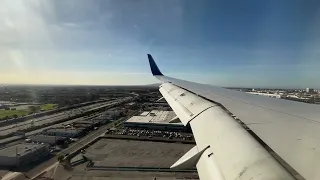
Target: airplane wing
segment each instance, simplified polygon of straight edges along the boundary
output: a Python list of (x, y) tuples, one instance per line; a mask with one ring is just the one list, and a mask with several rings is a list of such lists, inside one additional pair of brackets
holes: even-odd
[[(161, 72), (154, 61), (151, 55), (148, 55), (151, 71), (154, 76), (164, 83), (158, 89), (180, 119), (184, 125), (190, 125), (197, 145), (177, 161), (171, 168), (187, 168), (193, 165), (197, 167), (200, 179), (234, 180), (235, 179), (244, 180), (255, 179), (295, 179), (320, 180), (320, 106), (318, 105), (267, 97), (245, 93), (223, 88), (181, 80), (165, 76)], [(239, 117), (235, 119), (231, 115)]]

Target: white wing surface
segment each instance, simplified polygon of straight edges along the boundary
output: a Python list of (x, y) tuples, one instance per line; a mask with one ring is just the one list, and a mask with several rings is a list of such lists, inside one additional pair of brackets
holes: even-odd
[[(227, 180), (232, 179), (294, 179), (320, 180), (320, 106), (312, 104), (267, 97), (240, 92), (223, 88), (181, 80), (165, 76), (160, 72), (151, 55), (148, 55), (151, 70), (153, 75), (163, 82), (159, 90), (180, 119), (185, 125), (189, 124), (194, 134), (197, 145), (196, 149), (191, 150), (172, 167), (184, 167), (188, 164), (196, 164), (201, 178), (207, 179), (213, 175), (206, 177), (202, 174), (209, 174), (204, 171), (204, 167), (216, 167), (215, 170), (206, 170), (222, 177), (214, 177), (215, 179), (222, 178)], [(201, 162), (205, 153), (213, 153), (214, 163), (205, 165), (208, 161)], [(241, 120), (238, 122), (231, 118), (230, 112)], [(275, 175), (273, 176), (263, 176), (267, 173)]]

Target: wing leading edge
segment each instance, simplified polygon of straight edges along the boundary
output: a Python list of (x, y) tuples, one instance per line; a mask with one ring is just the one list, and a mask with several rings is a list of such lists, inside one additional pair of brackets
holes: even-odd
[[(199, 98), (209, 100), (214, 103), (221, 105), (233, 114), (240, 118), (243, 123), (278, 155), (304, 178), (301, 179), (315, 180), (320, 179), (320, 173), (318, 170), (320, 166), (320, 106), (291, 101), (260, 96), (235, 91), (218, 87), (190, 82), (169, 77), (162, 74), (153, 59), (151, 55), (148, 55), (150, 65), (153, 75), (164, 83), (160, 88), (160, 93), (162, 86), (168, 84), (173, 85), (179, 89), (195, 94)], [(185, 100), (182, 102), (168, 104), (184, 110), (190, 108), (186, 103), (190, 103), (190, 101)], [(165, 99), (172, 97), (176, 98), (178, 96), (174, 94), (172, 95), (164, 95)], [(172, 91), (166, 87), (168, 92)], [(203, 124), (203, 128), (207, 125)], [(176, 112), (179, 117), (179, 113)], [(185, 122), (189, 123), (190, 121)]]

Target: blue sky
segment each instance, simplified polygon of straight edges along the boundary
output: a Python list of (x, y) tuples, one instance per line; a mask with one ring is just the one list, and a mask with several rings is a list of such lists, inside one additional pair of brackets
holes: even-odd
[(186, 0), (45, 0), (2, 0), (0, 4), (0, 83), (49, 84), (88, 84), (111, 85), (150, 84), (158, 81), (150, 75), (146, 54), (151, 52), (162, 71), (167, 75), (193, 81), (221, 86), (276, 87), (295, 87), (300, 88), (309, 87), (320, 88), (320, 63), (319, 59), (320, 51), (320, 2), (299, 0), (266, 1), (246, 0), (242, 1)]

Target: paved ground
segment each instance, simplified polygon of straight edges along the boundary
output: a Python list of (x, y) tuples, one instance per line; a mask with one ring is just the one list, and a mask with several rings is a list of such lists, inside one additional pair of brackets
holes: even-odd
[(35, 180), (43, 180), (46, 178), (52, 178), (55, 180), (155, 180), (153, 179), (160, 180), (180, 180), (184, 179), (193, 180), (198, 180), (199, 178), (197, 174), (198, 173), (177, 173), (155, 172), (131, 172), (109, 171), (87, 171), (82, 167), (78, 167), (70, 171), (65, 170), (62, 166), (58, 166), (57, 168), (54, 176), (52, 176), (54, 169), (50, 171), (38, 178)]
[(128, 140), (106, 139), (102, 139), (97, 142), (88, 148), (85, 155), (93, 160), (95, 166), (102, 166), (125, 167), (155, 167), (168, 168), (189, 150), (195, 145), (189, 144), (167, 143), (160, 142), (144, 141)]
[[(195, 145), (190, 144), (170, 143), (146, 141), (130, 140), (106, 139), (102, 139), (97, 142), (86, 149), (86, 155), (92, 157), (97, 166), (97, 164), (105, 166), (121, 166), (144, 167), (169, 167), (184, 154)], [(193, 180), (198, 180), (199, 178), (197, 172), (148, 172), (126, 171), (113, 171), (101, 169), (102, 170), (91, 170), (90, 168), (86, 168), (87, 162), (78, 163), (71, 171), (66, 170), (60, 165), (57, 166), (56, 171), (54, 168), (36, 179), (40, 180), (48, 178), (52, 178), (56, 180), (180, 180), (184, 179)], [(81, 161), (81, 154), (72, 159), (73, 162)]]
[(11, 171), (8, 170), (0, 170), (0, 176), (1, 178), (0, 179), (8, 173)]

